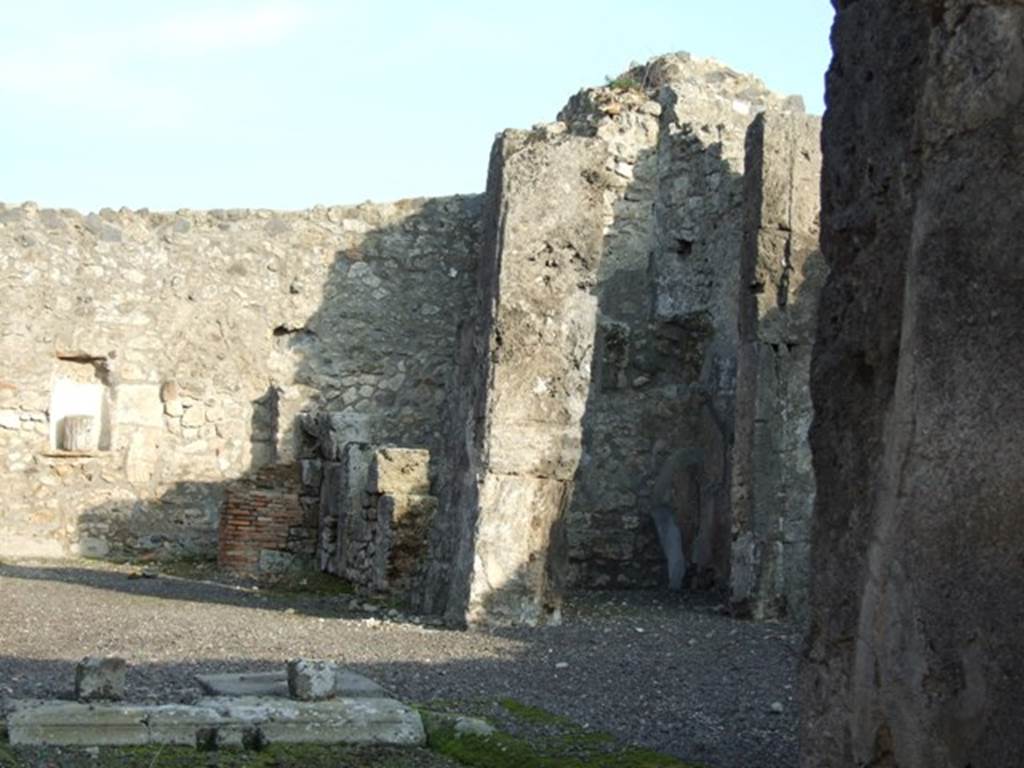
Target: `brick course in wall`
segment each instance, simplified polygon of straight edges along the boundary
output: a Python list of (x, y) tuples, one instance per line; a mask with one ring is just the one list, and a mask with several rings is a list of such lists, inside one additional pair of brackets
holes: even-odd
[(227, 491), (225, 506), (220, 519), (218, 563), (224, 569), (247, 575), (264, 575), (295, 567), (311, 567), (316, 542), (317, 516), (310, 513), (311, 506), (300, 494), (300, 482), (296, 464), (265, 467), (253, 477), (230, 484)]

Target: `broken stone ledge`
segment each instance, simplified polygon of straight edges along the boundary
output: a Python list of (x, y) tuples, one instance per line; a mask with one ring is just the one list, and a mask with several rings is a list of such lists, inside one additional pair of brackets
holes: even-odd
[[(196, 678), (204, 693), (217, 697), (290, 697), (288, 676), (286, 671), (256, 673), (234, 673), (207, 675), (198, 675)], [(372, 680), (362, 675), (343, 668), (336, 668), (333, 695), (338, 698), (387, 698), (387, 691)]]
[[(419, 712), (387, 696), (386, 691), (369, 678), (336, 666), (333, 662), (298, 659), (290, 661), (286, 671), (200, 675), (197, 679), (204, 692), (212, 695), (192, 705), (175, 704), (159, 705), (122, 704), (111, 701), (13, 701), (6, 728), (11, 745), (48, 746), (139, 746), (153, 744), (189, 746), (207, 750), (222, 747), (256, 748), (273, 743), (421, 745), (426, 740)], [(110, 699), (123, 695), (126, 664), (123, 659), (113, 657), (84, 659), (76, 671), (76, 692), (81, 700), (84, 693)], [(295, 693), (296, 676), (311, 678), (300, 685), (302, 697), (330, 700), (296, 701), (286, 697)]]
[(77, 702), (24, 700), (12, 702), (14, 709), (7, 719), (8, 738), (12, 745), (47, 746), (141, 746), (153, 744), (186, 745), (201, 747), (238, 747), (282, 743), (421, 745), (425, 742), (423, 724), (417, 711), (393, 699), (379, 698), (343, 698), (317, 702), (301, 702), (269, 697), (215, 697), (201, 699), (194, 705), (154, 705), (86, 704)]

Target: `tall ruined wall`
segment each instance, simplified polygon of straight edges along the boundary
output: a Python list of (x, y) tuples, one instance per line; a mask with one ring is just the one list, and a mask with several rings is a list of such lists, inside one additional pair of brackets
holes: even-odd
[(1024, 6), (997, 2), (860, 0), (838, 3), (824, 132), (822, 244), (831, 272), (823, 294), (812, 376), (815, 416), (812, 443), (818, 491), (812, 546), (811, 622), (802, 681), (803, 765), (810, 767), (858, 765), (943, 768), (1018, 765), (1024, 748), (1020, 719), (1024, 670), (1020, 629), (1024, 622), (1024, 453), (1020, 449), (1020, 426), (1024, 417), (1024, 219), (1021, 200), (1024, 152)]
[(673, 339), (657, 333), (651, 321), (652, 292), (648, 274), (655, 229), (653, 206), (659, 186), (657, 147), (663, 107), (647, 89), (588, 89), (574, 96), (559, 116), (572, 134), (601, 141), (606, 184), (602, 223), (604, 236), (595, 292), (597, 297), (593, 360), (582, 423), (582, 453), (566, 518), (570, 584), (586, 587), (652, 586), (660, 581), (662, 558), (649, 517), (649, 476), (655, 435), (661, 428), (677, 429), (682, 421), (681, 407), (670, 392), (679, 373), (679, 357)]
[(809, 376), (819, 294), (826, 272), (819, 246), (820, 170), (820, 119), (793, 112), (770, 111), (759, 116), (748, 130), (747, 145), (744, 233), (739, 298), (739, 334), (732, 503), (732, 553), (729, 597), (735, 612), (757, 618), (787, 616), (802, 618), (806, 615), (810, 527), (815, 493), (808, 433), (812, 415)]
[[(730, 562), (730, 495), (740, 283), (740, 256), (743, 246), (745, 141), (749, 125), (761, 111), (799, 109), (798, 105), (769, 92), (760, 81), (710, 60), (695, 59), (683, 53), (659, 57), (619, 78), (628, 86), (589, 89), (575, 96), (560, 116), (574, 134), (600, 138), (607, 148), (606, 166), (615, 182), (606, 194), (608, 210), (598, 287), (599, 318), (592, 378), (584, 421), (583, 452), (567, 523), (572, 582), (581, 586), (652, 586), (664, 582), (662, 559), (649, 513), (657, 503), (669, 503), (680, 524), (686, 561), (694, 567), (697, 585), (726, 587)], [(658, 475), (672, 477), (674, 491), (661, 500), (655, 488)]]
[[(743, 179), (747, 131), (758, 114), (768, 109), (797, 125), (798, 105), (769, 93), (760, 82), (715, 63), (677, 54), (656, 59), (607, 87), (584, 90), (572, 99), (554, 124), (500, 136), (492, 158), (476, 322), (466, 326), (458, 368), (461, 376), (449, 399), (440, 507), (434, 522), (420, 608), (445, 612), (453, 622), (540, 621), (556, 611), (567, 556), (568, 582), (576, 586), (650, 586), (664, 581), (664, 567), (651, 512), (661, 507), (683, 531), (683, 557), (696, 568), (698, 586), (727, 587), (730, 564), (732, 458), (745, 200), (750, 193), (761, 199), (761, 176), (748, 192)], [(806, 366), (793, 376), (793, 386), (806, 401)], [(807, 181), (802, 165), (800, 178), (786, 176), (779, 194)], [(808, 194), (799, 205), (816, 215), (815, 196)], [(800, 237), (814, 224), (799, 218)], [(792, 571), (805, 563), (794, 555)]]
[[(168, 214), (106, 210), (97, 214), (0, 206), (0, 393), (0, 553), (107, 554), (213, 553), (224, 483), (264, 464), (294, 462), (299, 442), (294, 416), (307, 409), (333, 410), (365, 440), (427, 446), (435, 442), (445, 381), (450, 374), (456, 324), (471, 305), (478, 240), (479, 197), (459, 197), (288, 213), (235, 210)], [(62, 451), (62, 422), (79, 412), (95, 414), (96, 432), (86, 450)]]

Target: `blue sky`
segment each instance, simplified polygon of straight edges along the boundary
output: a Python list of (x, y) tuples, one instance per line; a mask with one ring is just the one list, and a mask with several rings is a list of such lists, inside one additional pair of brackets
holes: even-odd
[(155, 209), (234, 207), (295, 208), (483, 190), (489, 146), (498, 130), (550, 121), (572, 93), (660, 53), (684, 49), (759, 75), (773, 90), (803, 96), (810, 111), (820, 112), (832, 9), (828, 0), (519, 0), (501, 3), (490, 0), (285, 0), (140, 2), (136, 0), (0, 0), (1, 201), (93, 210), (106, 206)]

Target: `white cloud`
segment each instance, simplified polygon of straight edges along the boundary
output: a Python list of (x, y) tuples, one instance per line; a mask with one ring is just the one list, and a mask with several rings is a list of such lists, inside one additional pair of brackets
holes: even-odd
[(224, 6), (154, 20), (98, 24), (69, 34), (25, 41), (24, 46), (0, 50), (0, 91), (41, 103), (63, 107), (91, 116), (115, 115), (137, 126), (156, 126), (168, 129), (182, 127), (195, 110), (193, 89), (171, 77), (155, 83), (139, 74), (140, 64), (151, 61), (154, 55), (170, 58), (199, 57), (219, 51), (257, 48), (279, 44), (312, 20), (312, 15), (305, 5), (284, 0), (273, 0), (240, 8)]

